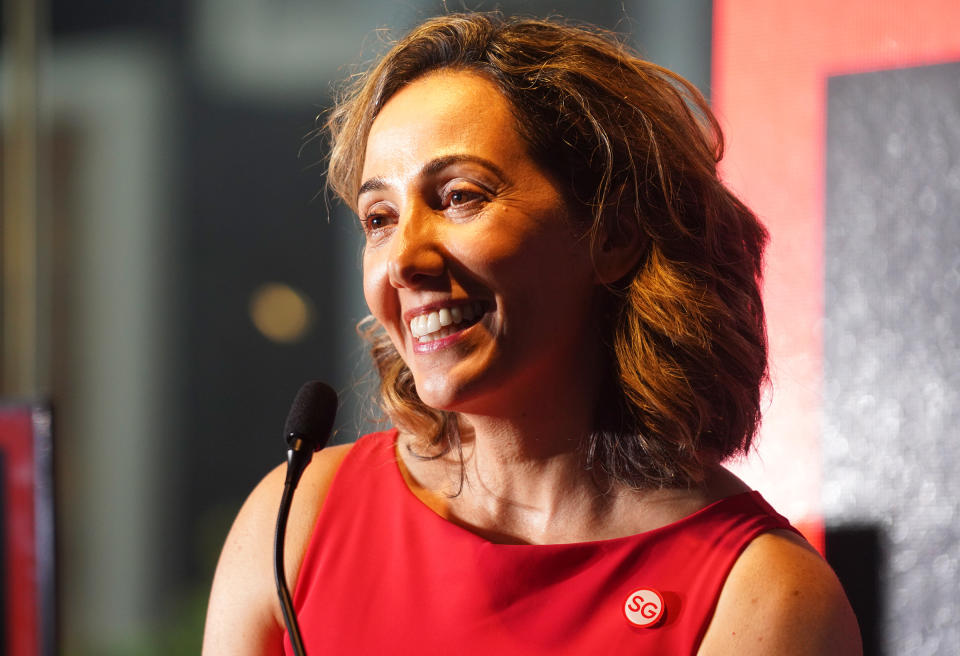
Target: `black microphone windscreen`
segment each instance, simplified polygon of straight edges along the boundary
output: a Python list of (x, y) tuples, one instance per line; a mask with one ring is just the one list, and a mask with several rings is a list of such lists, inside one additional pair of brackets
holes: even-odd
[(309, 381), (304, 383), (297, 394), (287, 417), (284, 428), (284, 436), (290, 446), (291, 437), (303, 439), (312, 443), (315, 450), (323, 448), (329, 438), (337, 410), (337, 393), (322, 381)]

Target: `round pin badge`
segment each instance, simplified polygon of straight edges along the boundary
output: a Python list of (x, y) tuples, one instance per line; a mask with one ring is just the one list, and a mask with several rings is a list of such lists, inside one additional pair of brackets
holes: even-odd
[(665, 610), (664, 598), (655, 590), (647, 588), (641, 588), (630, 593), (625, 600), (623, 608), (624, 615), (629, 623), (636, 627), (647, 628), (655, 626), (663, 617)]

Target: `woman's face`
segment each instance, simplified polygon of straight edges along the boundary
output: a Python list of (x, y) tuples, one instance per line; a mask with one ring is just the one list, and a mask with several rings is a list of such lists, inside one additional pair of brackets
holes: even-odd
[(510, 105), (493, 84), (480, 74), (463, 71), (438, 71), (417, 79), (390, 98), (374, 122), (367, 143), (357, 208), (366, 237), (363, 264), (365, 298), (372, 314), (383, 326), (412, 373), (421, 399), (431, 407), (453, 411), (497, 414), (511, 411), (557, 385), (592, 386), (591, 367), (597, 355), (592, 315), (595, 277), (586, 240), (575, 238), (561, 192), (530, 158), (525, 143), (516, 131)]

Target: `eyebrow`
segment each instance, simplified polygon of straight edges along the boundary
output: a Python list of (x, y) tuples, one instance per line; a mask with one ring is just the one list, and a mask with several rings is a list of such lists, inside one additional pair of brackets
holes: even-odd
[(367, 192), (380, 190), (385, 188), (388, 186), (384, 178), (374, 177), (364, 182), (360, 187), (357, 194), (358, 198)]
[[(502, 180), (510, 181), (502, 169), (491, 161), (481, 157), (465, 154), (452, 154), (433, 159), (423, 166), (418, 175), (422, 177), (436, 175), (449, 166), (463, 162), (476, 163), (491, 171)], [(381, 190), (390, 186), (383, 177), (373, 177), (362, 183), (357, 194), (358, 198), (368, 192)]]

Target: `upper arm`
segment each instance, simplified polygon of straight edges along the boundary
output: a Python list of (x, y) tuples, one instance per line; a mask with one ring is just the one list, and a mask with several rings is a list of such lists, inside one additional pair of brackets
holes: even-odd
[(721, 592), (714, 615), (699, 650), (700, 656), (735, 654), (746, 656), (773, 654), (788, 656), (824, 656), (838, 654), (857, 656), (862, 653), (861, 639), (856, 619), (840, 583), (827, 563), (801, 538), (785, 530), (758, 536), (747, 548), (735, 563)]
[[(216, 569), (207, 612), (203, 643), (203, 656), (230, 655), (270, 656), (282, 654), (283, 618), (277, 595), (273, 569), (273, 547), (276, 518), (287, 469), (284, 463), (273, 470), (257, 485), (242, 507), (227, 537)], [(292, 585), (296, 580), (317, 515), (338, 467), (351, 445), (343, 445), (328, 448), (316, 454), (305, 472), (294, 496), (286, 531), (284, 565), (288, 584)]]

